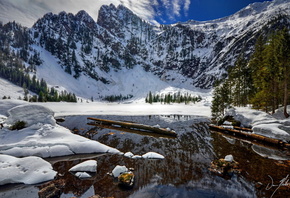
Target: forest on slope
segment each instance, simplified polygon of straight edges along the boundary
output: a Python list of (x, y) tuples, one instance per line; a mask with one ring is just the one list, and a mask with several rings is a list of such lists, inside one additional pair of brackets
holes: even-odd
[(251, 105), (252, 108), (262, 110), (273, 114), (277, 108), (284, 106), (284, 117), (289, 117), (287, 110), (287, 105), (289, 104), (290, 80), (289, 76), (290, 66), (290, 36), (289, 29), (285, 27), (281, 30), (277, 30), (265, 37), (260, 35), (256, 42), (254, 52), (249, 60), (245, 60), (243, 53), (241, 53), (234, 66), (229, 68), (228, 77), (222, 81), (216, 84), (213, 94), (212, 109), (212, 117), (218, 121), (224, 117), (225, 110), (233, 106), (244, 106)]

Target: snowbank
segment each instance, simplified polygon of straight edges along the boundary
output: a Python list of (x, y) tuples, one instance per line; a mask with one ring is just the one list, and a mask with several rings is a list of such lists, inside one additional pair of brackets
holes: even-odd
[[(27, 104), (14, 107), (8, 111), (8, 117), (4, 126), (8, 126), (0, 130), (0, 153), (18, 157), (31, 156), (36, 156), (44, 158), (77, 154), (94, 153), (105, 153), (103, 152), (119, 153), (118, 150), (97, 142), (72, 133), (67, 129), (56, 124), (51, 110), (42, 106), (31, 104)], [(10, 123), (19, 120), (27, 122), (27, 127), (21, 130), (16, 130), (12, 131), (8, 129)], [(0, 105), (6, 103), (6, 101), (0, 101)], [(7, 112), (0, 112), (0, 114), (4, 114)]]
[(39, 105), (33, 104), (24, 104), (26, 105), (21, 105), (14, 107), (9, 110), (8, 111), (8, 119), (6, 120), (6, 124), (14, 125), (13, 124), (18, 121), (23, 121), (25, 122), (27, 127), (36, 124), (40, 123), (45, 124), (49, 124), (55, 127), (56, 123), (56, 122), (53, 116), (54, 116), (54, 112), (47, 108)]
[(4, 129), (0, 130), (0, 153), (6, 154), (19, 157), (22, 156), (38, 156), (43, 158), (61, 156), (77, 154), (94, 153), (103, 153), (108, 152), (115, 153), (119, 153), (118, 150), (107, 146), (96, 141), (90, 140), (81, 136), (73, 134), (67, 129), (58, 125), (54, 126), (47, 124), (42, 124), (40, 123), (18, 131), (11, 131), (8, 129)]
[(42, 159), (38, 157), (32, 157), (18, 158), (6, 155), (1, 155), (0, 153), (0, 185), (2, 185), (12, 183), (16, 183), (33, 184), (40, 183), (46, 181), (51, 180), (55, 177), (56, 173), (52, 168), (51, 164)]
[(254, 133), (265, 136), (277, 139), (288, 142), (290, 141), (290, 118), (285, 119), (283, 115), (283, 111), (279, 110), (277, 110), (275, 114), (271, 115), (264, 112), (243, 107), (243, 108), (239, 107), (241, 108), (233, 108), (229, 110), (228, 109), (227, 115), (233, 116), (236, 120), (240, 121), (243, 126), (248, 127), (252, 127)]
[(8, 116), (8, 110), (14, 107), (21, 105), (28, 104), (28, 102), (20, 100), (14, 100), (10, 99), (12, 100), (8, 99), (10, 100), (6, 99), (8, 100), (0, 100), (0, 114), (5, 115), (3, 116)]

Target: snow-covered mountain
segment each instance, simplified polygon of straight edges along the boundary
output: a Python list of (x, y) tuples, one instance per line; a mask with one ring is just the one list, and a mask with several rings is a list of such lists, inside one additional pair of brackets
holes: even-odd
[(36, 22), (32, 28), (24, 28), (14, 23), (0, 25), (0, 42), (12, 50), (19, 53), (22, 59), (26, 61), (26, 66), (33, 64), (37, 65), (36, 74), (39, 79), (44, 78), (50, 85), (60, 89), (64, 89), (86, 98), (98, 98), (108, 95), (131, 95), (144, 97), (150, 91), (159, 91), (169, 86), (191, 90), (198, 88), (210, 89), (214, 81), (226, 75), (226, 69), (234, 64), (237, 57), (242, 53), (247, 58), (251, 55), (255, 42), (259, 35), (267, 35), (272, 30), (290, 26), (290, 2), (286, 0), (275, 0), (270, 2), (257, 3), (251, 4), (233, 15), (216, 20), (200, 22), (192, 21), (170, 25), (162, 25), (156, 26), (144, 21), (124, 6), (105, 5), (101, 7), (97, 21), (93, 20), (85, 11), (80, 11), (75, 15), (64, 12), (57, 14), (48, 13)]

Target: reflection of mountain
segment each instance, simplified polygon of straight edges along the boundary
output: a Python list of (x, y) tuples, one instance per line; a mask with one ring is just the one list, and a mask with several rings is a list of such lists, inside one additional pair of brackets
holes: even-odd
[[(214, 151), (211, 142), (211, 134), (206, 123), (201, 123), (189, 116), (181, 116), (177, 117), (169, 116), (138, 116), (134, 117), (130, 116), (98, 116), (99, 118), (115, 120), (130, 121), (151, 125), (159, 125), (162, 127), (168, 127), (175, 130), (178, 134), (178, 137), (174, 139), (160, 138), (120, 132), (107, 129), (93, 128), (96, 133), (92, 138), (108, 145), (117, 148), (122, 152), (126, 152), (130, 151), (137, 155), (141, 155), (151, 151), (159, 153), (165, 156), (165, 160), (132, 159), (116, 155), (106, 155), (97, 158), (98, 164), (98, 173), (94, 185), (96, 194), (103, 196), (124, 197), (157, 197), (161, 196), (168, 197), (191, 197), (195, 195), (202, 197), (243, 197), (243, 195), (250, 195), (255, 194), (255, 191), (250, 183), (239, 177), (227, 180), (211, 174), (208, 170), (210, 163), (215, 157)], [(119, 164), (134, 168), (134, 173), (136, 177), (134, 188), (129, 191), (121, 191), (117, 186), (113, 184), (113, 179), (105, 173), (112, 171), (114, 167)], [(73, 128), (78, 127), (79, 122), (85, 121), (86, 116), (72, 116), (67, 118), (63, 125)], [(80, 127), (85, 129), (85, 125)]]
[[(154, 197), (158, 197), (158, 196), (167, 198), (172, 197), (193, 198), (191, 197), (213, 198), (211, 197), (222, 198), (230, 198), (237, 197), (241, 198), (248, 197), (255, 198), (255, 190), (253, 186), (242, 178), (238, 178), (236, 177), (231, 180), (224, 180), (219, 177), (210, 177), (206, 176), (200, 180), (196, 181), (191, 181), (184, 185), (179, 186), (167, 185), (159, 185), (158, 182), (150, 184), (141, 189), (130, 196), (130, 198), (141, 198)], [(247, 191), (244, 187), (248, 187)]]

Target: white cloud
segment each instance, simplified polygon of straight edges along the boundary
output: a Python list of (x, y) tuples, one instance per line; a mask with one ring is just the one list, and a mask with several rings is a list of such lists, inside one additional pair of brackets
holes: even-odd
[(180, 16), (181, 5), (180, 4), (181, 1), (179, 0), (173, 0), (173, 12), (175, 16)]
[(160, 16), (164, 21), (167, 18), (173, 19), (180, 16), (182, 12), (186, 14), (188, 11), (191, 0), (124, 0), (48, 0), (0, 0), (0, 20), (6, 23), (9, 21), (15, 21), (29, 27), (39, 18), (41, 18), (45, 14), (49, 12), (58, 13), (62, 11), (70, 12), (76, 14), (79, 10), (84, 10), (97, 21), (98, 11), (103, 4), (108, 5), (112, 3), (116, 5), (122, 4), (132, 10), (136, 14), (144, 19), (153, 23), (156, 23), (155, 18)]
[(189, 10), (191, 2), (190, 0), (185, 0), (184, 5), (184, 9), (186, 14)]

